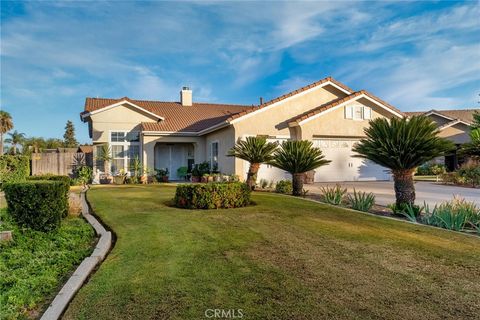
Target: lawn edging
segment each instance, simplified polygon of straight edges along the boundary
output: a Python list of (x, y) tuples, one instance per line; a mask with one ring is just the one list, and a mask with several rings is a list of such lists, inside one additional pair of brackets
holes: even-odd
[(80, 196), (83, 216), (94, 229), (99, 238), (95, 248), (90, 256), (84, 259), (61, 289), (42, 316), (40, 320), (55, 320), (60, 318), (70, 302), (89, 276), (94, 270), (96, 266), (100, 264), (105, 258), (109, 251), (112, 245), (112, 233), (105, 228), (89, 211), (89, 207), (85, 197), (86, 190), (82, 190)]
[(344, 209), (348, 211), (364, 214), (374, 217), (382, 218), (395, 221), (402, 222), (418, 226), (421, 226), (454, 233), (468, 236), (480, 239), (478, 235), (460, 231), (452, 230), (435, 226), (407, 220), (398, 218), (381, 215), (376, 214), (369, 212), (361, 211), (346, 207), (333, 205), (328, 203), (313, 199), (303, 197), (299, 197), (291, 195), (283, 195), (294, 198), (317, 203), (329, 206), (336, 208), (340, 208)]

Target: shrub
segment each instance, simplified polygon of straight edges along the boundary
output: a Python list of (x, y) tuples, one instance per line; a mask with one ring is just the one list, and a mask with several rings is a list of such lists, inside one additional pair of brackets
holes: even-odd
[(424, 208), (417, 205), (412, 205), (407, 203), (401, 204), (403, 205), (398, 206), (394, 203), (387, 206), (396, 215), (403, 216), (410, 220), (411, 221), (417, 221), (417, 217), (421, 214)]
[(359, 191), (358, 193), (354, 188), (353, 196), (352, 194), (348, 194), (347, 196), (352, 208), (356, 210), (367, 212), (372, 208), (375, 203), (375, 197), (373, 193), (368, 193)]
[(193, 184), (189, 184), (177, 185), (176, 192), (174, 199), (175, 206), (182, 208), (195, 209), (209, 209), (228, 208), (243, 207), (249, 205), (251, 192), (247, 185), (239, 182), (227, 183), (219, 182), (221, 183)]
[(0, 155), (0, 188), (3, 183), (16, 182), (24, 181), (30, 173), (30, 168), (29, 159), (27, 156), (19, 155)]
[(292, 182), (289, 180), (281, 180), (276, 183), (275, 192), (285, 194), (291, 194), (293, 190)]
[(87, 166), (78, 166), (73, 172), (75, 179), (74, 183), (77, 184), (88, 184), (92, 183), (93, 177), (93, 170), (91, 167)]
[(8, 206), (8, 211), (17, 224), (39, 231), (49, 231), (60, 227), (61, 218), (66, 216), (69, 210), (68, 197), (69, 184), (64, 181), (31, 180), (29, 181), (3, 184), (6, 199)]
[(446, 169), (445, 165), (441, 164), (431, 163), (427, 163), (417, 168), (416, 175), (422, 175), (420, 176), (427, 175), (439, 175), (444, 174), (446, 173)]
[(345, 193), (346, 195), (347, 189), (342, 189), (340, 185), (338, 184), (334, 187), (330, 187), (326, 186), (321, 188), (321, 192), (323, 196), (324, 201), (327, 203), (335, 205), (339, 205), (342, 203)]
[(480, 185), (480, 165), (464, 165), (457, 170), (457, 173), (459, 176), (464, 178), (464, 183), (467, 184), (471, 185), (474, 187)]

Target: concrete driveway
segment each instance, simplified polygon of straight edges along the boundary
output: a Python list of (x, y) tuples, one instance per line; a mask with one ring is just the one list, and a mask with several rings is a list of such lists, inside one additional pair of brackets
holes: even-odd
[[(453, 199), (454, 194), (464, 198), (468, 201), (474, 202), (480, 207), (480, 189), (451, 186), (429, 182), (420, 181), (415, 183), (416, 195), (416, 204), (423, 205), (424, 202), (430, 206)], [(358, 191), (373, 192), (376, 197), (376, 203), (380, 205), (387, 205), (395, 202), (395, 197), (394, 193), (393, 182), (389, 181), (370, 181), (366, 182), (339, 182), (340, 185), (348, 189), (348, 192), (353, 192), (354, 187)], [(321, 188), (325, 186), (335, 186), (335, 182), (329, 183), (318, 183), (307, 185), (303, 185), (305, 189), (309, 190), (309, 193), (317, 194), (321, 194)]]

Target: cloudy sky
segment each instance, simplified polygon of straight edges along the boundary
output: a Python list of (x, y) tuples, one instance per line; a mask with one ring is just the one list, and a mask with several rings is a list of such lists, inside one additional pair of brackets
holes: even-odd
[(12, 114), (16, 129), (30, 136), (62, 137), (65, 121), (74, 120), (80, 142), (88, 142), (87, 126), (78, 119), (86, 97), (124, 97), (177, 101), (181, 85), (192, 87), (195, 101), (257, 104), (260, 96), (269, 99), (330, 75), (356, 90), (365, 89), (405, 111), (411, 110), (461, 108), (478, 108), (480, 86), (480, 6), (478, 1), (460, 2), (286, 2), (139, 2), (37, 1), (22, 2), (1, 0), (1, 88), (0, 107)]

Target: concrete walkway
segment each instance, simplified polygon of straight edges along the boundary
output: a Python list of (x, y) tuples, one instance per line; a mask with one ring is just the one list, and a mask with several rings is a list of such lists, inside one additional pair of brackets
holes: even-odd
[[(420, 181), (415, 183), (416, 193), (416, 204), (423, 205), (424, 202), (430, 206), (453, 199), (454, 194), (464, 198), (468, 201), (474, 202), (480, 207), (480, 189), (461, 187), (439, 184), (431, 182), (424, 182)], [(393, 182), (389, 181), (370, 181), (366, 182), (339, 182), (340, 185), (348, 189), (348, 192), (353, 192), (354, 187), (358, 191), (373, 192), (376, 197), (376, 203), (380, 205), (387, 205), (395, 202), (395, 197), (393, 185)], [(321, 188), (325, 186), (335, 186), (335, 182), (329, 183), (317, 183), (310, 185), (306, 185), (303, 187), (313, 194), (321, 194)]]

